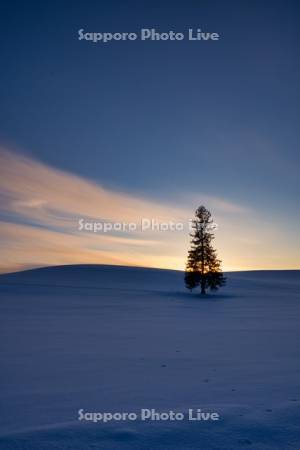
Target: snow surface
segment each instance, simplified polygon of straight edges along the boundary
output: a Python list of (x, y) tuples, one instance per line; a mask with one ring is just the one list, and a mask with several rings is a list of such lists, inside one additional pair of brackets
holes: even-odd
[[(183, 273), (173, 271), (105, 266), (64, 266), (40, 269), (0, 276), (1, 355), (0, 428), (0, 450), (15, 450), (176, 449), (295, 449), (300, 449), (300, 366), (299, 362), (300, 312), (300, 271), (266, 271), (229, 273), (226, 287), (216, 293), (205, 297), (186, 291), (183, 285)], [(87, 411), (130, 412), (152, 407), (159, 411), (186, 411), (190, 408), (219, 412), (220, 421), (202, 422), (176, 421), (91, 423), (78, 421), (78, 411), (82, 408)]]

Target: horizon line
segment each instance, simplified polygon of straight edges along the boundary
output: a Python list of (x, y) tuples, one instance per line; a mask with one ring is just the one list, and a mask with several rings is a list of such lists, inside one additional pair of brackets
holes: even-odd
[[(155, 270), (161, 270), (166, 271), (179, 272), (183, 273), (186, 271), (182, 269), (175, 269), (163, 267), (143, 266), (135, 265), (113, 264), (109, 264), (101, 263), (97, 264), (93, 263), (80, 263), (78, 264), (61, 264), (51, 265), (39, 266), (24, 268), (19, 270), (15, 270), (7, 272), (0, 272), (0, 276), (5, 275), (9, 275), (26, 272), (37, 270), (46, 269), (66, 267), (85, 267), (92, 266), (107, 267), (130, 268), (134, 269)], [(223, 273), (254, 272), (269, 272), (282, 271), (286, 272), (295, 271), (300, 271), (300, 268), (288, 268), (290, 269), (282, 268), (258, 268), (253, 269), (240, 269), (222, 270)]]

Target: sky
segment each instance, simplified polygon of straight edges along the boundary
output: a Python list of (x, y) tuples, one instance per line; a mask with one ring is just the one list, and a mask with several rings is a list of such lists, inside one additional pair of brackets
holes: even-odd
[[(2, 36), (0, 44), (1, 63), (0, 104), (0, 238), (1, 254), (0, 271), (5, 272), (55, 264), (101, 263), (184, 269), (189, 241), (187, 224), (197, 207), (203, 203), (210, 210), (217, 225), (215, 244), (225, 270), (300, 268), (299, 221), (299, 39), (298, 22), (300, 7), (296, 1), (129, 1), (111, 1), (69, 2), (1, 1), (0, 17)], [(116, 41), (95, 43), (78, 39), (78, 29), (87, 32), (130, 32), (139, 34), (142, 28), (154, 28), (159, 32), (180, 31), (186, 35), (189, 28), (219, 33), (219, 41)], [(78, 229), (80, 219), (87, 223), (137, 223), (137, 230), (112, 230), (104, 233)], [(184, 224), (182, 231), (140, 230), (142, 218), (168, 223), (172, 221)]]

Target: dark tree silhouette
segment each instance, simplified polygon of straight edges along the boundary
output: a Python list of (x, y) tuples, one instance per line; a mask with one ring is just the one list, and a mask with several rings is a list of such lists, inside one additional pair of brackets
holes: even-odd
[(193, 232), (191, 234), (191, 248), (188, 253), (185, 276), (185, 283), (187, 288), (191, 290), (200, 285), (201, 290), (201, 294), (205, 294), (207, 289), (215, 290), (224, 285), (226, 280), (223, 275), (221, 268), (221, 262), (217, 257), (216, 252), (212, 245), (212, 240), (214, 239), (213, 228), (213, 221), (210, 213), (204, 206), (200, 206), (196, 211), (195, 218), (192, 223)]

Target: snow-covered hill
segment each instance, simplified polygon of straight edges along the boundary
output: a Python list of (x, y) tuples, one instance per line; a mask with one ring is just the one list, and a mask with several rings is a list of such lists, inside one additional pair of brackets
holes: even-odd
[[(162, 270), (94, 265), (90, 266), (65, 266), (39, 269), (0, 276), (1, 353), (0, 430), (0, 450), (101, 449), (222, 449), (226, 450), (242, 448), (265, 449), (299, 449), (300, 365), (299, 361), (300, 321), (300, 271), (262, 271), (229, 273), (227, 286), (216, 293), (203, 297), (185, 291), (182, 272)], [(112, 421), (106, 424), (78, 421), (78, 410), (97, 412), (139, 412), (142, 408), (187, 413), (189, 408), (216, 412), (221, 416), (219, 421)]]

